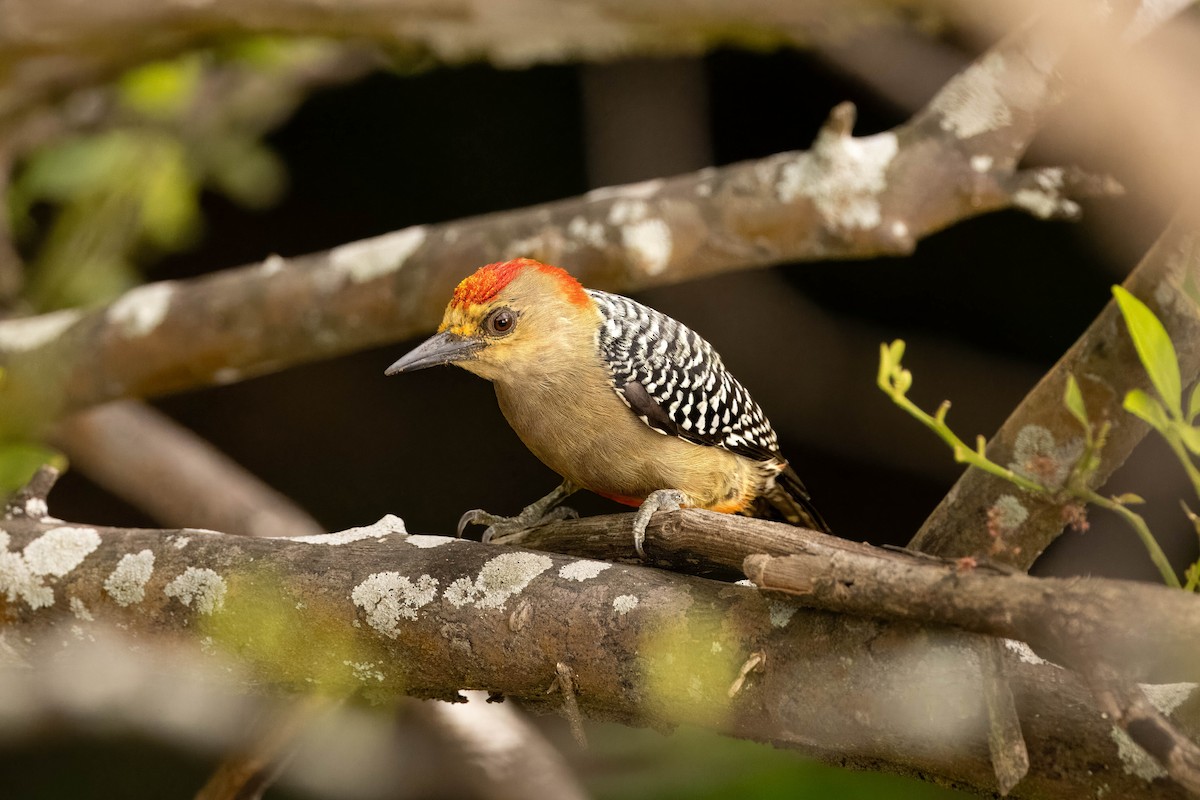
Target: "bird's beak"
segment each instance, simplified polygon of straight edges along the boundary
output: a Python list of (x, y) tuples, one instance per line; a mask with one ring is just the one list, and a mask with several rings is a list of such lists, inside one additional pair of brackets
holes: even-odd
[(435, 366), (449, 364), (469, 359), (478, 351), (484, 347), (484, 343), (478, 339), (465, 337), (445, 330), (427, 340), (391, 365), (384, 373), (389, 376)]

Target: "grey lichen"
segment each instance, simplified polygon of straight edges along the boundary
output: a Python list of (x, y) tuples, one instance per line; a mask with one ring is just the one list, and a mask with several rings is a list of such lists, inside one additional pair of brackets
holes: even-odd
[(143, 600), (145, 596), (145, 586), (152, 574), (155, 558), (152, 551), (145, 549), (136, 554), (124, 554), (104, 583), (104, 589), (120, 606), (125, 607)]
[(222, 608), (227, 589), (224, 579), (212, 569), (189, 567), (164, 587), (164, 594), (168, 597), (177, 599), (187, 607), (194, 607), (198, 613), (209, 615)]
[(502, 554), (488, 561), (474, 580), (464, 577), (453, 582), (446, 590), (445, 598), (457, 607), (472, 604), (484, 609), (503, 609), (508, 599), (522, 591), (533, 579), (553, 566), (552, 559), (540, 554), (519, 552)]
[(437, 594), (438, 580), (428, 575), (421, 575), (415, 582), (397, 572), (391, 571), (372, 574), (352, 590), (351, 598), (355, 605), (363, 609), (371, 627), (393, 639), (399, 634), (399, 624), (402, 619), (415, 620), (419, 609), (433, 601)]

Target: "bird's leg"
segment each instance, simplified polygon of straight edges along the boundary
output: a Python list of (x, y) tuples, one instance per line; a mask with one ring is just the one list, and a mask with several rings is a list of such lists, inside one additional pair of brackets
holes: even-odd
[(578, 517), (577, 512), (560, 504), (579, 488), (565, 479), (559, 486), (542, 498), (524, 508), (521, 513), (513, 517), (505, 517), (492, 514), (481, 509), (477, 509), (466, 512), (460, 519), (458, 526), (458, 536), (461, 537), (466, 527), (471, 524), (483, 524), (488, 526), (482, 537), (482, 542), (486, 543), (499, 540), (542, 523), (558, 520)]
[(689, 500), (682, 490), (675, 489), (660, 489), (650, 493), (642, 503), (636, 512), (633, 522), (634, 546), (639, 557), (645, 559), (645, 554), (643, 548), (646, 530), (653, 515), (658, 511), (677, 511)]

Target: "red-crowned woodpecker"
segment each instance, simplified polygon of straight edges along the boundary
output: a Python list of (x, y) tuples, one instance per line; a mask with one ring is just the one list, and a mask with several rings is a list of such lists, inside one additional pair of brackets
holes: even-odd
[(515, 517), (503, 518), (478, 510), (465, 513), (458, 530), (471, 523), (490, 524), (485, 540), (572, 513), (559, 504), (580, 487), (639, 509), (634, 521), (635, 545), (640, 555), (646, 527), (654, 511), (684, 506), (779, 519), (822, 531), (828, 530), (799, 478), (780, 453), (775, 432), (758, 404), (726, 369), (714, 347), (682, 323), (626, 297), (585, 288), (564, 270), (526, 258), (484, 265), (456, 287), (437, 334), (388, 367), (388, 375), (452, 363), (493, 382), (501, 410), (524, 444), (563, 479), (562, 485)]

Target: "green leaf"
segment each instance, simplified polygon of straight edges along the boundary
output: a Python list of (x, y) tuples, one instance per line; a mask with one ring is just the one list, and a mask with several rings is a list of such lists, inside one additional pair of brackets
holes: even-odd
[(214, 143), (208, 160), (209, 178), (217, 188), (236, 202), (249, 208), (264, 208), (276, 202), (282, 194), (286, 185), (286, 168), (281, 159), (273, 152), (250, 138), (228, 137), (218, 143)]
[(1189, 423), (1193, 423), (1200, 414), (1200, 382), (1193, 389), (1189, 402), (1188, 413), (1186, 419)]
[(1089, 430), (1090, 426), (1086, 409), (1078, 383), (1073, 374), (1069, 374), (1064, 396), (1064, 405), (1074, 418), (1083, 426), (1085, 430)]
[(1134, 389), (1127, 393), (1123, 405), (1125, 410), (1146, 422), (1160, 432), (1165, 434), (1169, 426), (1169, 420), (1165, 410), (1159, 401), (1140, 389)]
[(121, 99), (129, 107), (155, 119), (171, 119), (182, 113), (190, 102), (198, 89), (203, 70), (202, 58), (192, 55), (169, 61), (153, 62), (132, 70), (124, 75), (118, 83)]
[(1182, 392), (1181, 379), (1175, 350), (1163, 325), (1146, 305), (1122, 287), (1114, 286), (1112, 290), (1117, 301), (1140, 359), (1159, 395), (1174, 418), (1182, 418), (1181, 396)]
[(1173, 426), (1175, 431), (1179, 436), (1186, 448), (1194, 455), (1200, 455), (1200, 429), (1183, 423), (1176, 422)]
[(140, 219), (143, 234), (148, 242), (163, 251), (176, 249), (190, 242), (198, 232), (201, 222), (198, 200), (199, 189), (190, 173), (182, 147), (174, 143), (163, 143), (156, 151), (156, 158), (142, 176), (140, 206)]
[(1112, 498), (1114, 501), (1123, 505), (1138, 505), (1145, 504), (1145, 499), (1134, 493), (1125, 493)]
[(38, 200), (68, 202), (83, 194), (100, 191), (123, 178), (128, 172), (130, 165), (140, 163), (139, 144), (136, 137), (122, 131), (112, 131), (94, 136), (73, 138), (36, 153), (18, 178), (17, 185), (26, 203)]

